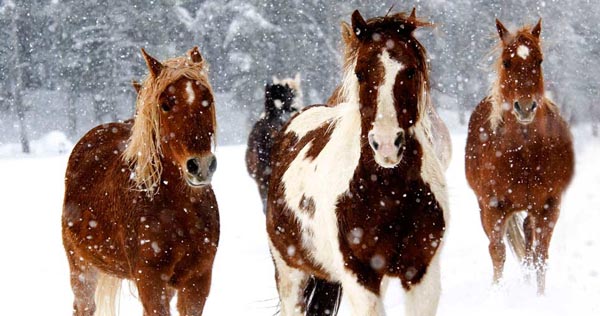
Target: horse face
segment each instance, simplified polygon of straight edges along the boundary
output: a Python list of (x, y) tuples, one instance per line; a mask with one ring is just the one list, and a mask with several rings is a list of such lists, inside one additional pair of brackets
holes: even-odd
[(371, 27), (362, 18), (357, 10), (353, 16), (353, 29), (359, 40), (357, 59), (355, 71), (359, 87), (359, 99), (364, 129), (368, 130), (367, 138), (374, 155), (375, 161), (384, 168), (393, 168), (401, 161), (403, 152), (405, 148), (405, 139), (408, 129), (417, 122), (419, 114), (419, 104), (422, 94), (423, 82), (427, 75), (425, 61), (422, 48), (418, 42), (412, 35), (413, 28), (404, 21), (401, 25), (383, 25)]
[(276, 116), (286, 113), (287, 114), (297, 112), (298, 110), (294, 105), (295, 94), (292, 88), (287, 85), (289, 84), (267, 84), (265, 91), (266, 107), (266, 111)]
[(159, 98), (160, 116), (160, 139), (164, 157), (170, 157), (183, 173), (185, 179), (190, 186), (200, 186), (209, 184), (217, 165), (216, 159), (211, 150), (215, 133), (214, 112), (214, 100), (210, 89), (198, 81), (182, 77), (169, 85), (161, 94)]
[(505, 103), (512, 107), (511, 111), (519, 123), (524, 124), (530, 124), (534, 119), (536, 111), (542, 102), (544, 90), (543, 85), (542, 65), (543, 58), (539, 38), (541, 30), (541, 21), (530, 31), (519, 31), (516, 35), (512, 36), (504, 27), (499, 20), (497, 26), (502, 42), (501, 64), (499, 72), (500, 88), (500, 92), (503, 97)]

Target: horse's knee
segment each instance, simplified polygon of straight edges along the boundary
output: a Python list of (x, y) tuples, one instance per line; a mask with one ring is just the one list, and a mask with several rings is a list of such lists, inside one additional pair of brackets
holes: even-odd
[(211, 283), (211, 272), (204, 273), (206, 274), (191, 278), (185, 282), (182, 286), (178, 288), (178, 294), (177, 307), (180, 315), (201, 315), (204, 309), (205, 303), (210, 291)]

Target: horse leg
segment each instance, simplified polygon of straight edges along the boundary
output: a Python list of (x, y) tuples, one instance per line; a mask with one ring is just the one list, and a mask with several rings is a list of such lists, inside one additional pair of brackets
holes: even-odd
[(559, 202), (554, 199), (551, 199), (547, 201), (541, 214), (536, 217), (536, 232), (537, 242), (534, 261), (537, 277), (537, 291), (538, 295), (543, 295), (545, 292), (545, 280), (549, 247), (554, 228), (559, 216)]
[(304, 299), (304, 291), (308, 283), (309, 275), (301, 270), (290, 267), (283, 259), (275, 247), (270, 246), (273, 259), (275, 263), (276, 276), (276, 280), (281, 306), (281, 316), (303, 316), (306, 308), (306, 303)]
[(409, 289), (406, 293), (406, 303), (405, 307), (407, 316), (432, 316), (436, 315), (441, 291), (441, 282), (439, 258), (440, 254), (438, 252), (434, 257), (427, 268), (426, 272), (418, 283), (411, 285)]
[(142, 270), (136, 270), (140, 274), (136, 278), (136, 285), (138, 290), (139, 298), (142, 304), (144, 312), (144, 316), (170, 316), (169, 303), (169, 291), (166, 282), (162, 281), (159, 273), (157, 273), (149, 268)]
[(484, 230), (489, 240), (489, 252), (492, 260), (494, 273), (493, 281), (496, 285), (501, 280), (506, 256), (506, 251), (504, 241), (503, 239), (506, 231), (506, 217), (504, 212), (502, 209), (495, 207), (483, 207), (481, 210), (481, 218)]
[(384, 316), (385, 313), (380, 295), (372, 290), (365, 287), (359, 283), (356, 277), (349, 277), (342, 282), (344, 293), (348, 299), (352, 309), (351, 316)]
[(97, 285), (97, 272), (95, 268), (86, 262), (70, 247), (65, 244), (70, 270), (70, 282), (74, 296), (73, 311), (73, 316), (93, 316), (96, 310), (95, 299), (95, 293)]
[(209, 294), (211, 285), (212, 271), (209, 269), (208, 271), (196, 277), (193, 277), (187, 280), (183, 284), (178, 290), (178, 295), (177, 306), (180, 316), (198, 316), (202, 315), (206, 300)]
[[(535, 218), (531, 215), (528, 214), (523, 224), (525, 241), (525, 249), (526, 251), (525, 260), (524, 264), (528, 271), (534, 268), (535, 238), (536, 240), (535, 223)], [(526, 277), (529, 282), (529, 274), (527, 270)]]

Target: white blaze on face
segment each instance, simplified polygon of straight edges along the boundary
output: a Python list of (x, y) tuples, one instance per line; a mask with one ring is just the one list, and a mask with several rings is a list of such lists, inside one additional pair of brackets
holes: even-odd
[(530, 51), (528, 47), (524, 45), (520, 45), (517, 49), (517, 55), (524, 60), (525, 60), (528, 58)]
[(394, 94), (394, 87), (398, 73), (405, 68), (404, 64), (392, 59), (386, 49), (381, 54), (381, 62), (384, 68), (384, 81), (378, 89), (377, 102), (377, 111), (373, 127), (369, 133), (373, 139), (379, 145), (375, 152), (375, 160), (384, 167), (392, 167), (398, 163), (397, 158), (398, 149), (394, 144), (399, 132), (402, 131), (399, 125), (397, 117), (398, 114), (395, 107)]
[(274, 102), (275, 107), (280, 110), (281, 108), (282, 110), (283, 104), (282, 100), (279, 99), (275, 99)]
[(186, 85), (187, 101), (187, 102), (189, 105), (193, 104), (193, 103), (195, 99), (195, 93), (192, 87), (192, 82), (190, 81), (188, 81)]

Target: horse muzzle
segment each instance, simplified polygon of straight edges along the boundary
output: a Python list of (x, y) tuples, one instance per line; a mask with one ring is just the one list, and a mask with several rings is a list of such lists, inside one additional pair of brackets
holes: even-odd
[(538, 105), (537, 101), (522, 102), (516, 101), (513, 106), (513, 113), (517, 119), (520, 124), (527, 125), (533, 122)]
[(189, 186), (196, 187), (203, 186), (211, 184), (212, 177), (217, 167), (217, 161), (215, 156), (211, 152), (210, 154), (204, 155), (200, 157), (192, 157), (187, 160), (186, 165), (185, 174), (184, 176)]
[(393, 168), (398, 165), (402, 158), (405, 145), (405, 138), (404, 131), (401, 129), (392, 135), (377, 134), (373, 132), (369, 132), (369, 143), (374, 152), (375, 161), (381, 166), (385, 168)]

